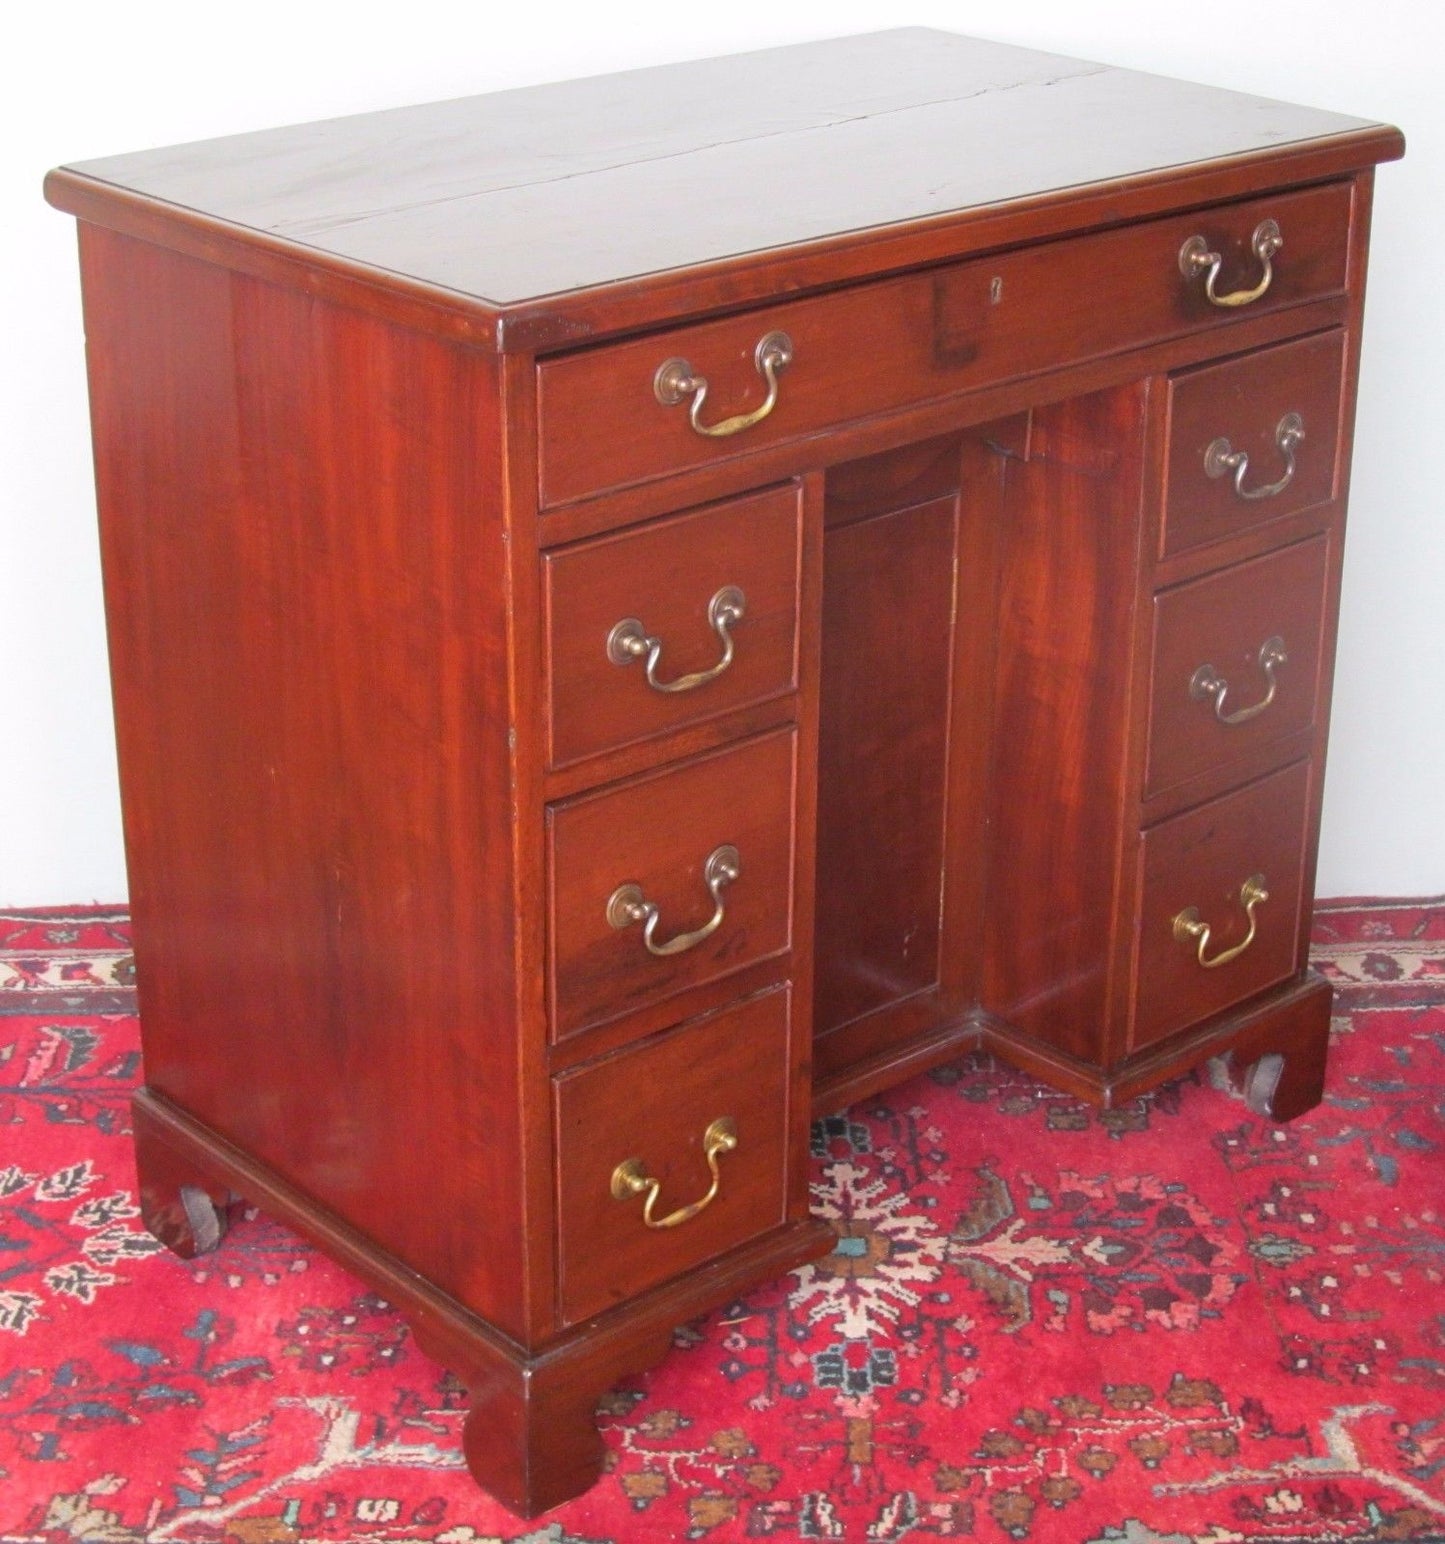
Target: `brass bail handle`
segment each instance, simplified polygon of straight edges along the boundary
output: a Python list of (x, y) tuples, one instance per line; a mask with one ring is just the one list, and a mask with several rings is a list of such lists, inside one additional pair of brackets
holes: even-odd
[(705, 862), (703, 876), (715, 906), (713, 916), (698, 929), (680, 934), (664, 942), (658, 942), (655, 937), (660, 915), (658, 905), (647, 900), (640, 886), (635, 883), (625, 883), (613, 891), (607, 902), (606, 917), (611, 927), (620, 931), (639, 922), (643, 923), (643, 942), (649, 953), (658, 957), (669, 957), (692, 949), (713, 935), (722, 924), (726, 912), (722, 890), (741, 875), (740, 856), (736, 847), (725, 843), (712, 851)]
[(1273, 276), (1272, 259), (1284, 244), (1278, 223), (1270, 217), (1259, 223), (1251, 237), (1251, 248), (1263, 267), (1262, 277), (1253, 288), (1220, 294), (1215, 289), (1223, 261), (1222, 253), (1211, 250), (1204, 236), (1196, 234), (1186, 240), (1179, 252), (1179, 269), (1188, 281), (1205, 274), (1205, 294), (1212, 305), (1224, 308), (1233, 308), (1249, 304), (1261, 298), (1269, 289)]
[(1268, 686), (1265, 693), (1257, 702), (1230, 712), (1224, 711), (1229, 682), (1217, 673), (1211, 663), (1201, 664), (1190, 679), (1189, 692), (1191, 699), (1201, 701), (1212, 699), (1214, 715), (1221, 724), (1232, 726), (1243, 724), (1259, 716), (1274, 702), (1279, 682), (1275, 671), (1289, 660), (1282, 637), (1276, 635), (1269, 638), (1261, 645), (1256, 658)]
[(649, 1175), (641, 1158), (630, 1158), (617, 1165), (611, 1176), (610, 1188), (613, 1198), (620, 1201), (646, 1194), (641, 1220), (651, 1229), (668, 1229), (686, 1223), (708, 1207), (718, 1195), (721, 1183), (719, 1157), (738, 1148), (737, 1122), (730, 1116), (722, 1116), (711, 1122), (704, 1133), (703, 1152), (711, 1174), (711, 1185), (701, 1198), (660, 1218), (654, 1217), (653, 1212), (661, 1191), (661, 1181)]
[(1239, 891), (1239, 901), (1245, 912), (1249, 925), (1247, 934), (1242, 941), (1210, 958), (1206, 958), (1212, 927), (1201, 920), (1198, 909), (1192, 906), (1180, 911), (1172, 921), (1173, 936), (1178, 943), (1197, 943), (1196, 957), (1201, 968), (1212, 969), (1226, 965), (1246, 952), (1255, 940), (1257, 931), (1256, 909), (1269, 899), (1264, 875), (1257, 873), (1245, 880)]
[(1235, 496), (1247, 501), (1261, 500), (1279, 495), (1290, 485), (1297, 471), (1296, 450), (1306, 436), (1301, 415), (1295, 412), (1288, 412), (1278, 421), (1275, 431), (1275, 442), (1285, 462), (1283, 474), (1275, 481), (1248, 490), (1243, 485), (1249, 464), (1248, 452), (1233, 450), (1227, 437), (1215, 438), (1206, 449), (1204, 457), (1204, 471), (1213, 480), (1232, 473)]
[(711, 425), (702, 424), (700, 414), (710, 386), (706, 377), (696, 374), (688, 360), (680, 357), (669, 358), (660, 365), (654, 377), (654, 395), (663, 406), (676, 406), (691, 397), (689, 419), (692, 429), (700, 435), (716, 438), (732, 436), (758, 424), (773, 411), (779, 396), (779, 373), (792, 362), (794, 351), (792, 340), (786, 332), (775, 330), (767, 333), (758, 342), (754, 351), (754, 365), (768, 387), (765, 401), (752, 412), (733, 416)]
[(662, 638), (649, 634), (638, 618), (624, 618), (614, 625), (607, 638), (606, 651), (609, 659), (614, 665), (625, 666), (639, 659), (645, 659), (645, 675), (648, 686), (661, 693), (674, 694), (691, 691), (719, 677), (733, 664), (735, 643), (731, 630), (745, 616), (746, 600), (744, 592), (734, 584), (721, 587), (711, 598), (706, 612), (709, 624), (722, 643), (723, 650), (718, 662), (707, 669), (666, 681), (659, 679), (656, 673), (663, 647)]

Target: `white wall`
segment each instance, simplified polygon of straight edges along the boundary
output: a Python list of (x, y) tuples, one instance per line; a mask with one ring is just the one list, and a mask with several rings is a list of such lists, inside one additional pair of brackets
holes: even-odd
[(11, 62), (0, 112), (1, 261), (9, 315), (0, 354), (0, 477), (0, 906), (121, 899), (125, 893), (94, 527), (72, 223), (41, 203), (40, 178), (52, 163), (519, 84), (909, 23), (932, 25), (1397, 122), (1410, 140), (1407, 160), (1380, 170), (1338, 681), (1320, 871), (1320, 894), (1414, 894), (1445, 891), (1445, 824), (1437, 813), (1445, 753), (1445, 520), (1438, 512), (1438, 424), (1445, 405), (1445, 95), (1438, 86), (1445, 11), (1431, 0), (1274, 0), (1246, 8), (1140, 0), (1027, 0), (1023, 3), (733, 0), (728, 6), (669, 3), (520, 7), (432, 0), (395, 4), (251, 0), (242, 8), (143, 0), (125, 6), (84, 0), (63, 8), (15, 7), (0, 35)]

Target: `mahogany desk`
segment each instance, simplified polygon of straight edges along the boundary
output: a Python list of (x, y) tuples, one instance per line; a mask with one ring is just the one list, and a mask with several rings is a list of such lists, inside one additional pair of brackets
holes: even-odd
[(586, 1488), (602, 1457), (592, 1410), (608, 1383), (664, 1354), (673, 1326), (828, 1247), (806, 1192), (808, 1118), (982, 1044), (1061, 1087), (1107, 1103), (1228, 1053), (1255, 1108), (1286, 1119), (1320, 1098), (1331, 992), (1306, 964), (1373, 170), (1404, 147), (1390, 127), (927, 31), (902, 31), (186, 145), (53, 172), (47, 194), (79, 221), (99, 501), (147, 1076), (134, 1117), (147, 1224), (182, 1254), (214, 1245), (233, 1194), (265, 1206), (376, 1285), (472, 1391), (465, 1452), (476, 1479), (517, 1511), (536, 1512)]

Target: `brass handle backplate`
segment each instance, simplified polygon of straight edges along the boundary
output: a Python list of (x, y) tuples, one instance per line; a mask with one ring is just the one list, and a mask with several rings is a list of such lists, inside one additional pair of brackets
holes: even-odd
[(1267, 684), (1267, 691), (1259, 700), (1248, 706), (1226, 713), (1225, 705), (1229, 682), (1217, 673), (1211, 663), (1202, 663), (1194, 673), (1189, 684), (1190, 698), (1200, 701), (1212, 699), (1214, 713), (1219, 722), (1228, 726), (1243, 724), (1262, 714), (1274, 701), (1278, 686), (1276, 669), (1289, 661), (1283, 639), (1276, 635), (1265, 640), (1256, 657)]
[(672, 694), (693, 690), (717, 678), (732, 665), (735, 648), (731, 628), (744, 617), (746, 606), (745, 594), (738, 586), (728, 585), (718, 590), (711, 598), (707, 612), (708, 622), (723, 644), (723, 652), (717, 663), (706, 670), (686, 674), (671, 681), (660, 680), (656, 673), (663, 646), (661, 638), (649, 634), (638, 618), (626, 618), (616, 623), (609, 633), (606, 646), (607, 656), (612, 663), (623, 666), (644, 658), (647, 684), (658, 692)]
[(775, 330), (767, 333), (759, 341), (754, 350), (755, 366), (768, 387), (765, 401), (752, 412), (736, 415), (709, 426), (700, 422), (700, 414), (710, 386), (706, 377), (696, 374), (688, 360), (680, 357), (669, 358), (658, 367), (653, 382), (655, 398), (665, 406), (676, 406), (691, 397), (689, 419), (692, 429), (700, 435), (717, 438), (732, 436), (757, 424), (773, 411), (779, 396), (779, 373), (790, 364), (794, 356), (793, 342), (787, 333)]
[(1179, 252), (1179, 269), (1186, 279), (1193, 280), (1201, 274), (1205, 275), (1205, 293), (1210, 303), (1218, 307), (1231, 308), (1247, 305), (1261, 298), (1269, 288), (1273, 279), (1272, 259), (1284, 244), (1278, 224), (1274, 219), (1265, 219), (1256, 227), (1251, 239), (1251, 248), (1263, 266), (1262, 277), (1252, 289), (1217, 294), (1216, 285), (1223, 260), (1222, 254), (1210, 249), (1204, 235), (1194, 235), (1186, 240)]
[(1234, 491), (1239, 498), (1253, 501), (1277, 496), (1289, 486), (1296, 472), (1296, 449), (1305, 436), (1302, 418), (1297, 412), (1285, 413), (1276, 426), (1275, 442), (1285, 460), (1285, 471), (1276, 481), (1251, 489), (1243, 487), (1249, 461), (1247, 452), (1233, 450), (1227, 437), (1218, 437), (1205, 450), (1204, 471), (1212, 480), (1233, 473)]
[(678, 935), (664, 942), (658, 942), (655, 936), (659, 920), (659, 909), (655, 903), (647, 900), (640, 886), (635, 883), (623, 884), (613, 891), (606, 905), (607, 921), (614, 929), (622, 930), (639, 922), (643, 923), (643, 941), (649, 953), (659, 957), (669, 957), (689, 950), (706, 940), (722, 925), (725, 912), (722, 890), (740, 876), (740, 856), (736, 847), (724, 843), (709, 855), (704, 866), (703, 876), (714, 901), (715, 909), (712, 917), (698, 929)]
[(660, 1218), (654, 1217), (653, 1212), (661, 1191), (661, 1181), (648, 1175), (643, 1159), (631, 1158), (617, 1165), (611, 1176), (610, 1189), (614, 1199), (621, 1201), (640, 1195), (646, 1195), (641, 1218), (647, 1227), (655, 1229), (673, 1228), (687, 1222), (704, 1210), (718, 1195), (721, 1183), (719, 1156), (737, 1149), (738, 1139), (736, 1123), (732, 1117), (722, 1116), (711, 1122), (704, 1133), (703, 1150), (711, 1175), (711, 1185), (701, 1198)]
[(1249, 922), (1248, 932), (1242, 941), (1210, 958), (1205, 958), (1211, 934), (1211, 926), (1202, 921), (1197, 908), (1191, 906), (1178, 913), (1172, 921), (1173, 936), (1177, 942), (1187, 945), (1191, 942), (1197, 943), (1196, 957), (1201, 968), (1212, 969), (1226, 965), (1243, 954), (1254, 942), (1257, 932), (1256, 908), (1269, 899), (1264, 876), (1257, 873), (1248, 878), (1240, 887), (1239, 900)]

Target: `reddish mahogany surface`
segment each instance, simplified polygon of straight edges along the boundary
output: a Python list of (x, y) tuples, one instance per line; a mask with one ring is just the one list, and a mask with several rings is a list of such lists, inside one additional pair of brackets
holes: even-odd
[[(1331, 499), (1335, 488), (1343, 366), (1344, 335), (1330, 332), (1182, 373), (1170, 382), (1170, 440), (1163, 554), (1169, 556)], [(1296, 471), (1280, 494), (1251, 499), (1239, 497), (1232, 474), (1211, 478), (1205, 473), (1205, 453), (1218, 437), (1249, 457), (1242, 489), (1247, 493), (1275, 484), (1288, 470), (1277, 440), (1277, 424), (1290, 412), (1300, 416), (1305, 436), (1295, 449)]]
[(1263, 218), (1274, 218), (1288, 238), (1275, 260), (1278, 276), (1251, 315), (1336, 293), (1344, 286), (1351, 187), (1339, 184), (1163, 220), (990, 257), (544, 362), (539, 371), (541, 498), (546, 506), (737, 453), (738, 442), (699, 436), (689, 425), (686, 408), (659, 403), (652, 388), (656, 370), (669, 358), (682, 357), (710, 383), (703, 423), (758, 407), (766, 391), (753, 356), (766, 333), (782, 329), (793, 343), (793, 360), (781, 373), (777, 407), (742, 443), (754, 446), (839, 426), (855, 419), (1081, 359), (1095, 358), (1201, 328), (1217, 329), (1220, 312), (1207, 301), (1201, 281), (1183, 282), (1177, 258), (1184, 241), (1199, 234), (1226, 258), (1220, 289), (1258, 281), (1258, 261), (1248, 252), (1251, 234)]
[[(562, 1316), (568, 1322), (579, 1321), (766, 1232), (783, 1222), (786, 1131), (789, 1113), (786, 1058), (788, 993), (778, 990), (693, 1022), (688, 1028), (601, 1060), (558, 1081), (557, 1126)], [(736, 1124), (737, 1147), (718, 1158), (722, 1180), (716, 1199), (690, 1222), (668, 1229), (638, 1226), (644, 1198), (612, 1199), (609, 1182), (616, 1164), (637, 1157), (647, 1176), (663, 1184), (653, 1214), (657, 1220), (702, 1198), (711, 1184), (702, 1141), (710, 1122), (725, 1116)]]
[[(1151, 829), (1144, 838), (1136, 1008), (1130, 1048), (1136, 1050), (1285, 978), (1296, 968), (1296, 938), (1303, 893), (1309, 763), (1301, 763)], [(1171, 925), (1178, 912), (1193, 906), (1211, 930), (1206, 960), (1242, 942), (1249, 926), (1239, 898), (1242, 883), (1257, 873), (1263, 876), (1270, 898), (1257, 908), (1257, 934), (1248, 950), (1224, 967), (1200, 969), (1195, 944), (1176, 941)]]
[(1133, 598), (1137, 580), (1146, 388), (1140, 385), (1069, 402), (1035, 414), (1025, 460), (1010, 465), (1000, 544), (999, 630), (991, 739), (994, 749), (983, 1006), (1003, 1020), (1084, 1060), (1100, 1061), (1107, 1004), (1112, 870), (1121, 839)]
[[(512, 861), (507, 845), (485, 838), (508, 788), (500, 511), (475, 442), (497, 415), (494, 369), (486, 357), (87, 226), (82, 247), (98, 490), (132, 907), (144, 984), (147, 1082), (331, 1208), (360, 1222), (412, 1265), (510, 1331), (520, 1331), (521, 1288), (509, 1263), (526, 1224), (504, 1152), (520, 1135), (510, 963)], [(396, 1115), (399, 1085), (448, 1137), (444, 1166)], [(494, 1198), (475, 1227), (438, 1229), (428, 1209), (462, 1212), (479, 1191)]]
[[(797, 683), (799, 570), (802, 525), (799, 487), (792, 485), (548, 554), (544, 560), (551, 760), (560, 765), (793, 691)], [(665, 685), (718, 666), (724, 648), (707, 615), (713, 595), (731, 586), (744, 592), (745, 614), (733, 627), (734, 658), (722, 675), (686, 691), (663, 692), (649, 684), (641, 658), (620, 666), (609, 659), (607, 643), (615, 624), (632, 617), (663, 644), (655, 676)]]
[(503, 304), (833, 236), (838, 231), (901, 223), (1052, 191), (1380, 127), (1359, 119), (924, 29), (901, 30), (388, 111), (81, 163), (74, 171), (304, 245)]
[[(782, 952), (790, 943), (796, 737), (785, 730), (552, 808), (548, 819), (551, 909), (551, 973), (554, 1032), (560, 1037), (637, 1008), (665, 994)], [(724, 845), (737, 849), (739, 875), (719, 892), (725, 916), (715, 933), (688, 950), (660, 958), (646, 950), (641, 923), (614, 929), (607, 917), (607, 900), (620, 885), (635, 883), (659, 910), (656, 945), (701, 928), (714, 916), (715, 904), (703, 874), (707, 858)]]
[(825, 546), (820, 824), (825, 839), (819, 850), (815, 1028), (821, 1037), (890, 1002), (934, 985), (938, 977), (939, 925), (938, 886), (942, 866), (956, 513), (954, 495), (830, 528)]
[[(208, 1243), (210, 1208), (239, 1193), (275, 1212), (373, 1283), (472, 1391), (465, 1454), (480, 1483), (529, 1515), (585, 1489), (603, 1458), (591, 1411), (612, 1381), (664, 1354), (672, 1326), (827, 1248), (831, 1233), (807, 1215), (806, 1119), (979, 1043), (1102, 1103), (1130, 1096), (1217, 1052), (1230, 1055), (1255, 1104), (1287, 1119), (1321, 1097), (1330, 989), (1305, 969), (1374, 163), (1402, 152), (1393, 129), (936, 33), (907, 31), (157, 151), (51, 174), (49, 196), (80, 216), (101, 529), (148, 1083), (135, 1108), (142, 1202), (150, 1226), (183, 1253)], [(657, 365), (679, 353), (711, 383), (704, 424), (760, 404), (756, 339), (780, 325), (796, 345), (772, 415), (737, 435), (703, 437), (652, 392)], [(706, 602), (725, 583), (748, 595), (730, 671), (672, 697), (604, 655), (611, 625), (630, 614), (663, 640), (663, 680), (718, 659)], [(613, 888), (639, 883), (669, 940), (713, 915), (701, 867), (723, 842), (742, 857), (716, 932), (663, 959), (605, 917)], [(739, 1122), (714, 1203), (672, 1230), (609, 1194), (615, 1164), (635, 1156), (662, 1181), (663, 1213), (707, 1190), (701, 1133), (720, 1114)], [(1275, 500), (1245, 501), (1201, 473), (1208, 440), (1224, 434), (1271, 480), (1274, 424), (1289, 409), (1307, 420), (1295, 480)], [(1270, 710), (1234, 729), (1188, 697), (1188, 676), (1206, 659), (1246, 694), (1252, 653), (1275, 631), (1290, 651)], [(1267, 294), (1240, 308), (1212, 307), (1177, 255), (1193, 233), (1222, 254), (1221, 290), (1258, 282), (1249, 235), (1268, 216), (1285, 234)], [(1218, 952), (1243, 938), (1239, 885), (1257, 871), (1271, 890), (1251, 949), (1214, 971), (1171, 935), (1172, 916), (1197, 905)]]
[(303, 276), (354, 303), (418, 317), (509, 349), (559, 344), (950, 256), (1337, 174), (1403, 153), (1399, 132), (1378, 123), (925, 29), (902, 30), (379, 113), (88, 162), (52, 174), (50, 195), (62, 208), (179, 242), (297, 284)]
[[(1291, 744), (1291, 738), (1312, 726), (1317, 702), (1328, 569), (1328, 536), (1317, 536), (1280, 551), (1165, 592), (1157, 598), (1146, 793), (1152, 795), (1216, 767), (1226, 767), (1259, 748)], [(1287, 662), (1277, 667), (1274, 697), (1257, 715), (1234, 723), (1222, 722), (1212, 700), (1191, 695), (1190, 684), (1200, 667), (1209, 664), (1228, 685), (1220, 711), (1227, 717), (1260, 708), (1270, 688), (1259, 659), (1261, 646), (1276, 636), (1283, 641)]]

